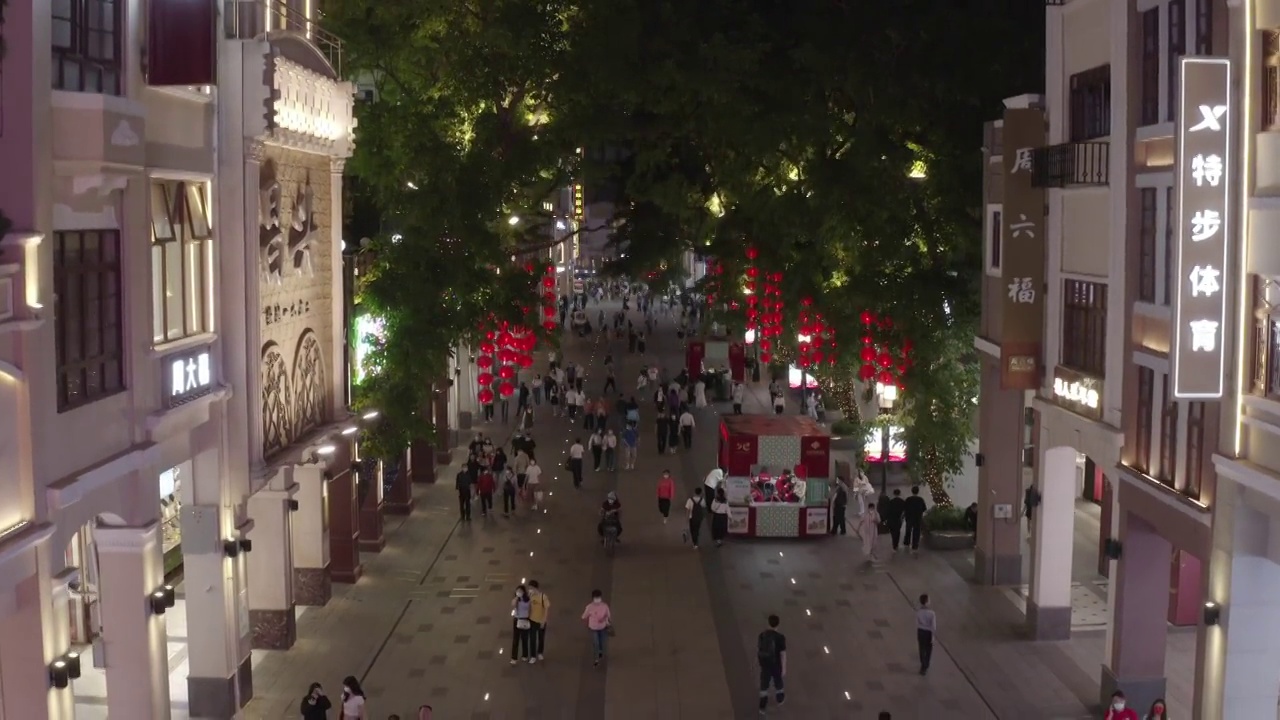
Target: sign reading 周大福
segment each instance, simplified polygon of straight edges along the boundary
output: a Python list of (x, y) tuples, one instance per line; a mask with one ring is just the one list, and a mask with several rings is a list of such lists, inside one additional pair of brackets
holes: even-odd
[(1038, 386), (1044, 306), (1043, 300), (1045, 253), (1045, 190), (1033, 184), (1034, 166), (1033, 152), (1045, 144), (1046, 134), (1043, 110), (1036, 108), (1012, 108), (1005, 111), (1003, 122), (1003, 155), (1004, 177), (1001, 237), (1002, 249), (1001, 273), (1003, 296), (1003, 317), (1000, 338), (1002, 363), (1001, 372), (1001, 387), (1007, 389), (1033, 389)]
[(1225, 58), (1189, 57), (1181, 59), (1179, 88), (1181, 100), (1177, 129), (1176, 185), (1178, 197), (1173, 338), (1171, 357), (1174, 397), (1181, 399), (1220, 399), (1225, 388), (1226, 289), (1230, 208), (1229, 202), (1231, 129), (1231, 63)]

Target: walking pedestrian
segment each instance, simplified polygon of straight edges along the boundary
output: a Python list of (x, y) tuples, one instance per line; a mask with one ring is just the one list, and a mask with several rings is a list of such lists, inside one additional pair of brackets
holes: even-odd
[(343, 689), (341, 711), (341, 720), (368, 720), (365, 693), (361, 687), (358, 679), (353, 676), (347, 676), (343, 681)]
[(606, 379), (601, 393), (607, 395), (611, 390), (616, 394), (618, 393), (616, 378), (613, 370), (610, 366), (606, 371)]
[(742, 415), (742, 409), (745, 391), (743, 383), (739, 382), (735, 382), (732, 391), (733, 415)]
[(1166, 701), (1162, 698), (1157, 698), (1152, 704), (1148, 712), (1142, 720), (1169, 720), (1166, 711)]
[(575, 438), (574, 442), (569, 449), (569, 469), (572, 474), (574, 488), (580, 488), (583, 481), (583, 461), (585, 449), (579, 438)]
[(496, 488), (496, 483), (493, 471), (489, 468), (482, 468), (478, 476), (477, 483), (477, 489), (480, 500), (482, 517), (488, 517), (493, 508), (493, 498)]
[(1138, 720), (1137, 712), (1131, 708), (1127, 708), (1127, 701), (1125, 695), (1122, 691), (1117, 690), (1112, 694), (1110, 703), (1104, 716), (1104, 720)]
[(594, 402), (587, 398), (584, 393), (584, 398), (582, 402), (584, 429), (589, 430), (594, 430), (595, 417), (594, 408)]
[(460, 521), (467, 522), (471, 521), (472, 476), (468, 469), (462, 468), (458, 473), (455, 479), (455, 486), (458, 494), (460, 515)]
[(662, 475), (659, 480), (657, 486), (658, 509), (663, 519), (663, 524), (666, 524), (668, 520), (672, 502), (675, 492), (675, 484), (671, 474), (670, 470), (664, 470)]
[(666, 413), (660, 412), (656, 415), (655, 426), (657, 451), (660, 455), (665, 454), (669, 435), (668, 428), (669, 419)]
[(544, 385), (544, 381), (541, 374), (536, 374), (532, 384), (532, 391), (534, 403), (536, 405), (541, 405)]
[(533, 502), (533, 510), (536, 511), (541, 500), (540, 479), (542, 471), (536, 460), (531, 460), (526, 472), (525, 491), (528, 498)]
[(919, 598), (920, 607), (916, 612), (917, 637), (920, 663), (919, 675), (926, 675), (930, 665), (934, 638), (936, 631), (936, 614), (929, 606), (929, 594), (922, 594)]
[(905, 502), (901, 495), (901, 489), (894, 489), (893, 497), (889, 499), (884, 510), (883, 518), (890, 532), (893, 553), (898, 551), (902, 537), (902, 529), (905, 513)]
[(531, 461), (531, 457), (522, 443), (516, 450), (514, 466), (516, 477), (517, 490), (523, 491), (525, 484), (527, 471)]
[(602, 428), (597, 428), (595, 432), (589, 437), (588, 444), (593, 460), (593, 470), (599, 472), (601, 467), (604, 445), (604, 436)]
[(333, 705), (324, 693), (321, 683), (314, 682), (310, 685), (307, 695), (302, 699), (299, 710), (302, 720), (327, 720), (329, 711)]
[(704, 484), (701, 495), (706, 507), (707, 513), (711, 511), (712, 502), (714, 501), (717, 489), (724, 484), (725, 473), (724, 469), (716, 468), (709, 472), (704, 480)]
[(683, 535), (683, 539), (691, 542), (693, 549), (698, 549), (700, 530), (706, 510), (702, 499), (703, 487), (699, 487), (694, 490), (693, 495), (686, 500), (685, 506), (688, 524), (687, 529)]
[(610, 473), (616, 470), (616, 459), (618, 439), (613, 430), (609, 429), (606, 433), (604, 439), (604, 456), (606, 468)]
[(682, 414), (679, 417), (679, 428), (682, 441), (686, 450), (690, 450), (692, 445), (693, 433), (695, 426), (695, 418), (691, 411), (686, 407)]
[(570, 384), (563, 394), (563, 400), (568, 418), (572, 421), (576, 421), (578, 409), (578, 391)]
[(608, 405), (605, 398), (603, 397), (595, 404), (596, 424), (596, 429), (602, 431), (606, 428), (608, 415)]
[(830, 530), (830, 534), (834, 535), (838, 534), (843, 535), (847, 534), (846, 523), (846, 518), (848, 499), (848, 493), (842, 481), (837, 480), (834, 495), (832, 501), (832, 521)]
[(728, 533), (728, 518), (729, 506), (723, 485), (717, 488), (711, 508), (712, 516), (712, 537), (717, 547), (722, 546), (724, 540)]
[(514, 665), (523, 660), (533, 663), (537, 660), (530, 652), (529, 636), (532, 625), (530, 618), (531, 608), (531, 598), (525, 585), (518, 585), (512, 603), (513, 635), (510, 664)]
[(676, 454), (680, 441), (680, 429), (679, 414), (673, 409), (669, 415), (667, 427), (668, 427), (668, 436), (667, 440), (668, 450), (669, 454)]
[(624, 469), (629, 470), (634, 469), (638, 447), (638, 429), (633, 426), (629, 426), (623, 431), (622, 440), (624, 447)]
[(597, 589), (592, 591), (592, 597), (591, 601), (584, 610), (581, 617), (586, 623), (591, 635), (595, 656), (594, 665), (598, 666), (606, 655), (607, 636), (610, 629), (612, 620), (610, 607), (604, 600), (602, 591)]
[(775, 414), (780, 415), (784, 414), (785, 410), (785, 396), (780, 392), (773, 395), (772, 402)]
[(871, 503), (863, 514), (858, 519), (858, 534), (861, 540), (864, 559), (868, 564), (876, 561), (875, 548), (879, 533), (880, 519), (875, 504)]
[(776, 702), (780, 706), (786, 703), (784, 680), (786, 673), (786, 660), (787, 652), (785, 635), (777, 630), (780, 624), (780, 618), (775, 614), (770, 614), (767, 620), (768, 627), (758, 635), (759, 689), (759, 710), (763, 715), (768, 705), (770, 686), (774, 689)]
[(515, 472), (512, 468), (506, 467), (502, 474), (501, 490), (503, 501), (503, 516), (507, 517), (516, 510), (517, 477)]
[(549, 598), (541, 589), (538, 580), (530, 580), (528, 584), (528, 590), (530, 597), (530, 663), (544, 660), (545, 644), (547, 622), (551, 605)]
[(920, 495), (920, 489), (918, 485), (911, 488), (912, 495), (904, 501), (904, 515), (906, 534), (906, 538), (904, 542), (909, 541), (910, 546), (913, 553), (918, 552), (923, 517), (927, 509), (924, 499)]
[(504, 425), (509, 422), (509, 397), (502, 397), (500, 400), (500, 408), (501, 420)]
[(706, 382), (700, 375), (694, 386), (694, 405), (699, 408), (703, 408), (707, 407), (706, 390)]

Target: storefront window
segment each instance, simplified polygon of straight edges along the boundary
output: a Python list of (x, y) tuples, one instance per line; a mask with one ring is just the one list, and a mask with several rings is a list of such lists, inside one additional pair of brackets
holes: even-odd
[(181, 542), (181, 504), (182, 484), (189, 481), (187, 468), (181, 465), (165, 471), (159, 475), (160, 515), (162, 549), (166, 577), (182, 564)]

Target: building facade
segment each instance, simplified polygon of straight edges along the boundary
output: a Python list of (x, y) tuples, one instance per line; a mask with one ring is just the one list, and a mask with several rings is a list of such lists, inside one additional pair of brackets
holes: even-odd
[[(1179, 210), (1180, 137), (1200, 120), (1200, 98), (1182, 94), (1184, 58), (1227, 57), (1235, 12), (1222, 0), (1070, 0), (1046, 3), (1046, 77), (1043, 95), (1009, 99), (1001, 119), (985, 128), (987, 208), (983, 323), (976, 345), (984, 354), (980, 416), (980, 502), (988, 528), (981, 529), (975, 561), (979, 582), (1026, 584), (1027, 621), (1033, 638), (1064, 639), (1078, 623), (1082, 586), (1095, 575), (1106, 594), (1106, 653), (1100, 660), (1100, 698), (1122, 688), (1139, 709), (1166, 692), (1165, 653), (1170, 626), (1200, 626), (1200, 647), (1205, 647), (1202, 611), (1217, 483), (1211, 449), (1219, 445), (1224, 403), (1181, 382), (1175, 364), (1188, 376), (1214, 378), (1223, 372), (1195, 368), (1198, 355), (1175, 361), (1179, 332), (1180, 297), (1219, 302), (1232, 284), (1221, 264), (1180, 267), (1179, 228), (1193, 222)], [(1072, 554), (1081, 548), (1077, 523), (1096, 517), (1097, 572)], [(1222, 349), (1234, 335), (1227, 323), (1212, 320), (1216, 336), (1195, 342)], [(1218, 149), (1201, 154), (1222, 161), (1234, 150), (1224, 129)], [(1225, 226), (1217, 241), (1230, 242)]]
[[(0, 513), (0, 716), (67, 719), (82, 705), (103, 705), (112, 717), (164, 718), (184, 704), (192, 717), (232, 717), (252, 696), (249, 649), (291, 645), (295, 602), (324, 602), (330, 576), (342, 581), (358, 573), (358, 532), (344, 543), (329, 513), (344, 510), (359, 523), (354, 420), (345, 409), (346, 355), (340, 271), (342, 164), (352, 148), (351, 86), (338, 81), (336, 46), (297, 4), (238, 3), (225, 19), (216, 6), (96, 0), (52, 5), (21, 3), (5, 8), (0, 191), (0, 457), (4, 460)], [(175, 605), (201, 620), (186, 627), (187, 660), (179, 672), (170, 667), (172, 641), (166, 627)], [(347, 504), (325, 496), (349, 487)]]

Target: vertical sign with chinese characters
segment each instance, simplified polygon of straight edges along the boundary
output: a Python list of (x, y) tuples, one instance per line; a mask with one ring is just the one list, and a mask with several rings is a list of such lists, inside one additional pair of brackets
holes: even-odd
[(1218, 399), (1224, 396), (1225, 376), (1226, 284), (1229, 240), (1230, 130), (1232, 116), (1230, 100), (1231, 64), (1226, 58), (1186, 57), (1180, 61), (1180, 109), (1177, 124), (1177, 156), (1175, 165), (1177, 193), (1177, 260), (1175, 273), (1174, 338), (1172, 356), (1173, 396), (1180, 399)]
[(1043, 289), (1045, 285), (1045, 190), (1033, 184), (1033, 152), (1044, 145), (1046, 132), (1043, 110), (1034, 108), (1018, 108), (1005, 110), (1003, 124), (1004, 187), (1001, 238), (1003, 244), (1002, 261), (1003, 318), (1000, 339), (1002, 361), (1001, 387), (1007, 389), (1033, 389), (1038, 386), (1043, 326)]

